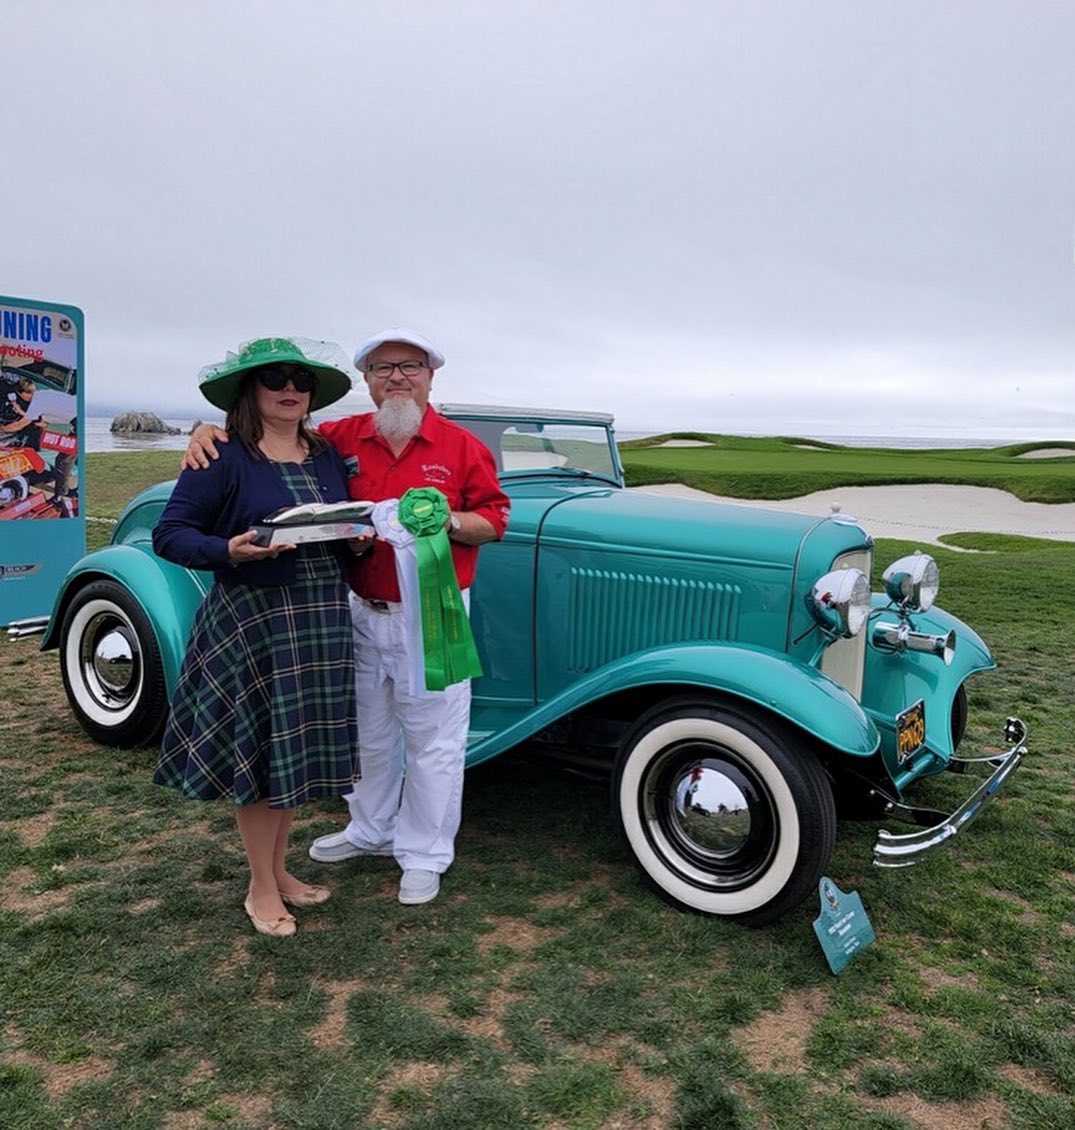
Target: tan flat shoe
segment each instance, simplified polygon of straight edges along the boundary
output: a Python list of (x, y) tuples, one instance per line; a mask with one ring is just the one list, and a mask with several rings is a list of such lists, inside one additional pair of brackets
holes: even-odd
[(332, 893), (329, 888), (322, 886), (312, 886), (303, 891), (291, 894), (280, 891), (282, 901), (289, 905), (297, 907), (308, 907), (320, 905), (328, 901)]
[(297, 928), (294, 916), (286, 915), (273, 920), (260, 919), (256, 914), (249, 894), (244, 902), (244, 910), (258, 933), (270, 936), (287, 937), (294, 935)]

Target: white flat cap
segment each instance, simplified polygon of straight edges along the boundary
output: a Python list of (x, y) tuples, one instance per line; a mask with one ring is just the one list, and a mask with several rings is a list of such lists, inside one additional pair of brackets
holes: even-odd
[(426, 353), (430, 368), (436, 370), (445, 364), (444, 355), (424, 336), (404, 327), (396, 327), (381, 332), (359, 346), (354, 356), (354, 365), (361, 372), (365, 371), (366, 362), (370, 354), (380, 346), (387, 343), (404, 343), (417, 347)]

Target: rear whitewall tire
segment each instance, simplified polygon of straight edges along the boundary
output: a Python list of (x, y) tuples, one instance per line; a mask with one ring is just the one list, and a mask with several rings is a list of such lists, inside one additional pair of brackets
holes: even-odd
[(82, 728), (96, 741), (111, 746), (142, 746), (156, 743), (167, 716), (168, 700), (160, 652), (149, 620), (137, 600), (120, 584), (111, 580), (97, 580), (85, 586), (72, 597), (62, 623), (59, 647), (62, 677), (69, 702)]

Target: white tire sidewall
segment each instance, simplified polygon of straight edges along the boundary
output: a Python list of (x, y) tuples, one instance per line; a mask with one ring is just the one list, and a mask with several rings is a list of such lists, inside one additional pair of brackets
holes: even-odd
[[(674, 719), (658, 724), (641, 736), (627, 755), (618, 786), (617, 801), (624, 830), (632, 850), (646, 874), (675, 901), (696, 910), (715, 915), (738, 915), (756, 910), (777, 897), (792, 878), (800, 849), (800, 819), (793, 795), (785, 778), (766, 751), (741, 730), (716, 720), (693, 716)], [(776, 854), (762, 877), (748, 887), (733, 891), (704, 890), (676, 875), (650, 843), (638, 801), (640, 784), (650, 763), (668, 745), (687, 741), (711, 741), (732, 750), (747, 762), (768, 788), (774, 803), (779, 823), (779, 842)]]
[(140, 664), (138, 685), (127, 705), (123, 709), (113, 710), (103, 708), (86, 684), (81, 657), (81, 646), (83, 635), (93, 618), (105, 612), (124, 625), (138, 643), (140, 653), (141, 645), (136, 629), (127, 613), (114, 602), (105, 598), (93, 598), (81, 605), (72, 616), (69, 630), (63, 643), (62, 657), (72, 695), (77, 701), (79, 709), (95, 724), (107, 728), (114, 728), (126, 722), (139, 707), (144, 689), (145, 679), (144, 656)]

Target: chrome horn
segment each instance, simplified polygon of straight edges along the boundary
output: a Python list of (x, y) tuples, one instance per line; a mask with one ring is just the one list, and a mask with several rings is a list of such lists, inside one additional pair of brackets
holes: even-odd
[(871, 639), (874, 646), (880, 650), (893, 652), (914, 651), (935, 655), (943, 660), (946, 666), (951, 664), (956, 649), (956, 636), (953, 629), (943, 636), (914, 631), (907, 622), (896, 623), (886, 622), (878, 622), (873, 629)]

